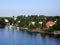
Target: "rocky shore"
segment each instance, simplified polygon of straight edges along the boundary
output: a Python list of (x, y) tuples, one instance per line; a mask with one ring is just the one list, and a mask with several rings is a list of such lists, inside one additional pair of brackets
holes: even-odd
[(22, 28), (19, 29), (25, 31), (32, 33), (38, 33), (51, 35), (60, 36), (60, 32), (55, 31), (53, 32), (47, 32), (43, 31), (43, 29), (38, 28), (34, 29)]

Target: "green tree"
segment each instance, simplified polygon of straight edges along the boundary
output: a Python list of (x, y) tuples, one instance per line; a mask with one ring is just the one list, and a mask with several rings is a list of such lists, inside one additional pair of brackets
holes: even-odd
[(4, 27), (6, 24), (3, 18), (0, 18), (0, 27)]
[(56, 23), (53, 27), (53, 29), (56, 30), (60, 30), (60, 19), (59, 20), (58, 19)]

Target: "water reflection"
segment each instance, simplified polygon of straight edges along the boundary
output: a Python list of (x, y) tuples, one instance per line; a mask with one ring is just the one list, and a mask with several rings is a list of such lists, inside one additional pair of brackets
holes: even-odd
[(37, 33), (39, 34), (35, 33), (31, 33), (24, 31), (20, 30), (16, 30), (15, 28), (15, 30), (7, 29), (0, 29), (0, 45), (60, 45), (60, 38), (53, 36), (51, 36), (43, 34)]

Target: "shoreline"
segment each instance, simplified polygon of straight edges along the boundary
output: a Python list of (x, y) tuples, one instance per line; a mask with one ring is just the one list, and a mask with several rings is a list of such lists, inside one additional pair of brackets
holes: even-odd
[[(49, 34), (47, 35), (53, 35), (58, 36), (59, 35), (60, 37), (60, 34), (56, 32), (50, 32), (52, 33), (46, 32), (42, 29), (38, 28), (32, 29), (25, 28), (23, 27), (19, 27), (19, 30), (26, 31), (32, 33), (36, 33), (47, 34), (45, 35)], [(13, 26), (9, 27), (13, 29), (14, 28), (18, 28), (16, 26)], [(7, 27), (8, 27), (8, 26), (7, 25)]]
[(57, 36), (60, 35), (60, 34), (55, 32), (51, 32), (51, 33), (43, 31), (44, 30), (34, 29), (30, 29), (24, 28), (22, 29), (23, 28), (19, 29), (25, 31), (32, 33), (39, 33), (44, 34), (53, 35)]

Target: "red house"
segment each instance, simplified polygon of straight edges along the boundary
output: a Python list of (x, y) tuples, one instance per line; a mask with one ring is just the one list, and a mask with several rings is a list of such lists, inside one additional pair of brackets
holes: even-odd
[(56, 23), (52, 21), (48, 21), (46, 24), (46, 28), (47, 26), (48, 28), (54, 25)]

